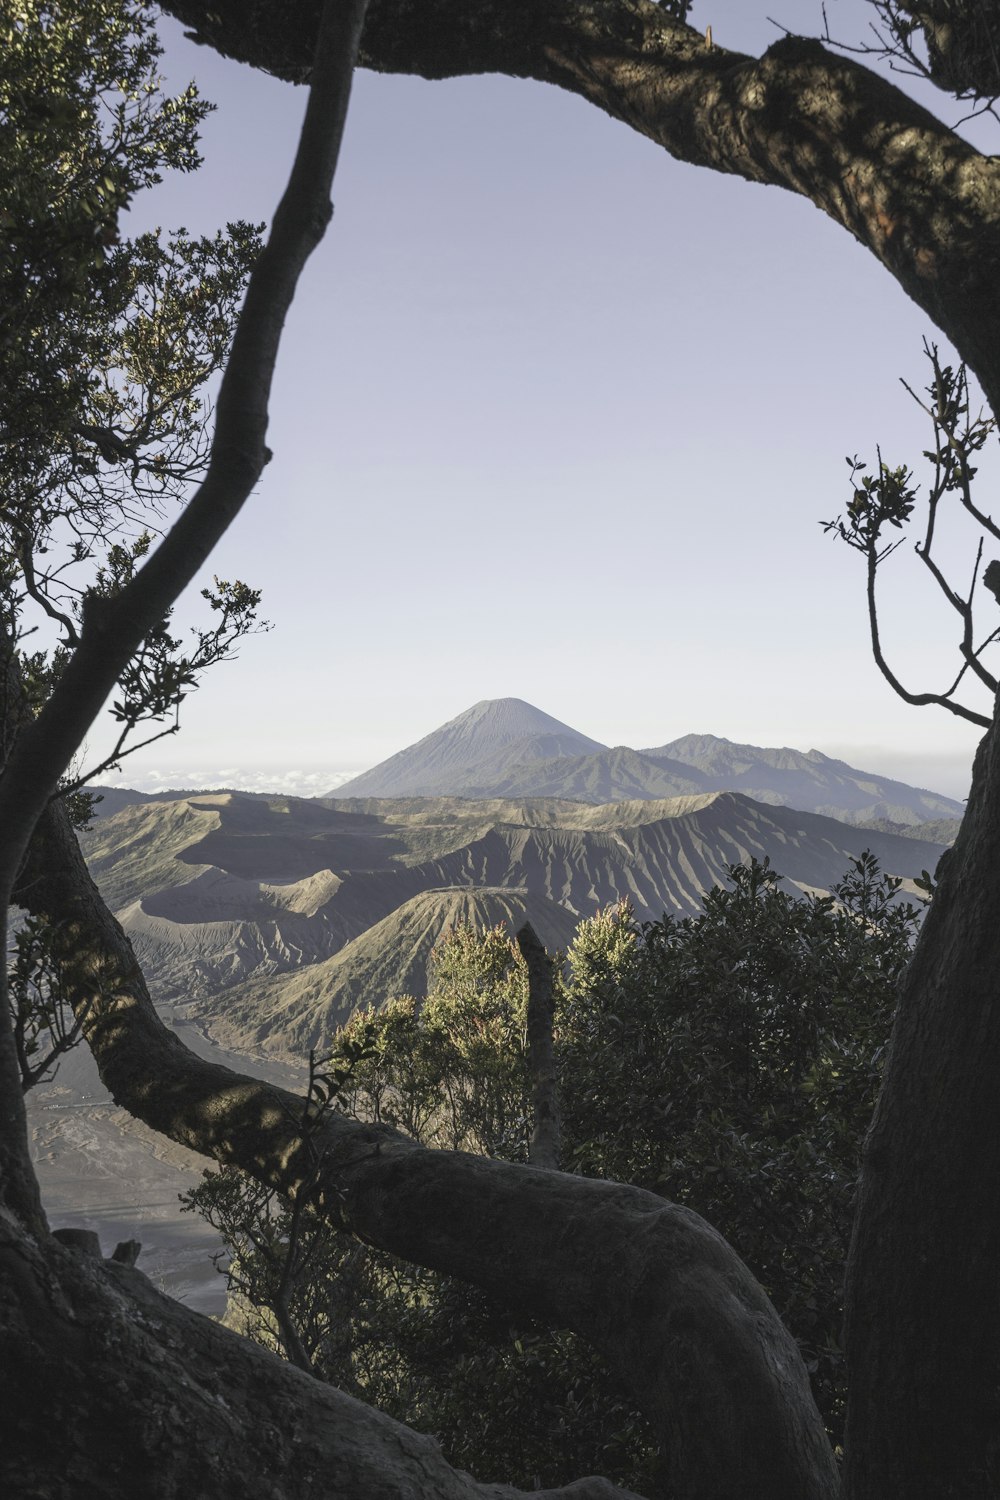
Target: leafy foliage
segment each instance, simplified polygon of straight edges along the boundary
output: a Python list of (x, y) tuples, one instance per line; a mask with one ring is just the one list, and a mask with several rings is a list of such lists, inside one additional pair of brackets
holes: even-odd
[[(557, 1026), (566, 1169), (638, 1184), (697, 1210), (729, 1238), (763, 1283), (800, 1342), (831, 1432), (839, 1438), (844, 1389), (839, 1333), (842, 1277), (862, 1138), (872, 1109), (899, 973), (909, 954), (918, 914), (866, 853), (830, 897), (795, 898), (765, 861), (731, 869), (731, 886), (708, 892), (701, 916), (636, 927), (627, 906), (610, 909), (582, 922), (567, 956)], [(649, 1494), (660, 1493), (653, 1447), (645, 1421), (588, 1348), (573, 1336), (537, 1326), (518, 1308), (335, 1235), (314, 1247), (291, 1313), (303, 1326), (313, 1370), (405, 1421), (438, 1434), (451, 1461), (486, 1477), (552, 1485), (592, 1469)], [(422, 1009), (405, 997), (352, 1019), (340, 1044), (366, 1048), (337, 1095), (337, 1105), (355, 1116), (390, 1123), (430, 1145), (526, 1160), (530, 1121), (524, 1033), (527, 977), (516, 946), (498, 928), (480, 935), (464, 928), (447, 937), (437, 950), (430, 994)], [(234, 1254), (233, 1284), (247, 1331), (273, 1341), (282, 1269), (257, 1258), (253, 1288), (246, 1281), (249, 1229), (259, 1212), (259, 1189), (229, 1174), (208, 1177), (191, 1199), (220, 1229)]]
[(420, 1005), (409, 996), (393, 1000), (380, 1010), (357, 1012), (340, 1036), (345, 1042), (373, 1027), (376, 1054), (355, 1076), (352, 1090), (343, 1096), (343, 1106), (357, 1116), (386, 1122), (431, 1146), (525, 1161), (529, 1134), (525, 1023), (527, 984), (524, 962), (501, 925), (480, 934), (462, 927), (446, 935), (433, 953), (427, 999)]
[[(195, 238), (182, 229), (121, 239), (118, 219), (137, 193), (159, 182), (166, 169), (191, 170), (199, 164), (196, 135), (209, 107), (191, 86), (173, 98), (164, 94), (156, 69), (160, 53), (147, 0), (82, 0), (70, 7), (44, 0), (15, 0), (0, 18), (0, 334), (5, 376), (0, 398), (0, 606), (4, 635), (12, 645), (43, 626), (57, 626), (57, 647), (21, 659), (38, 707), (78, 642), (92, 602), (124, 586), (134, 562), (151, 545), (163, 507), (203, 474), (208, 454), (206, 385), (225, 363), (246, 279), (260, 247), (259, 229), (241, 222), (214, 236)], [(238, 580), (205, 593), (215, 619), (186, 652), (162, 622), (127, 671), (115, 712), (123, 733), (101, 770), (114, 763), (138, 722), (169, 719), (204, 667), (224, 657), (255, 622), (258, 595)]]
[[(121, 240), (118, 217), (137, 193), (159, 182), (165, 170), (197, 167), (197, 130), (209, 108), (191, 86), (173, 99), (164, 94), (156, 69), (160, 51), (146, 0), (14, 0), (0, 14), (0, 341), (5, 369), (0, 395), (0, 664), (8, 703), (1, 763), (17, 726), (38, 715), (65, 668), (95, 607), (125, 590), (152, 544), (160, 510), (204, 470), (207, 458), (205, 386), (225, 362), (247, 276), (259, 249), (259, 229), (239, 223), (214, 236), (193, 239), (184, 229)], [(139, 723), (166, 720), (173, 733), (180, 703), (204, 669), (231, 655), (238, 640), (258, 625), (259, 594), (242, 582), (216, 579), (202, 594), (211, 619), (187, 647), (163, 619), (125, 668), (111, 711), (120, 733), (98, 770), (115, 764)], [(54, 931), (42, 921), (22, 923), (7, 959), (12, 1020), (23, 1089), (42, 1081), (80, 1037), (84, 1012), (74, 1021), (67, 1002), (72, 979), (54, 960)], [(93, 802), (80, 788), (84, 775), (69, 774), (59, 785), (77, 827), (88, 821)], [(52, 636), (54, 623), (58, 642), (50, 649), (26, 651), (22, 642), (43, 624)]]
[(895, 899), (900, 882), (880, 874), (875, 858), (865, 853), (830, 897), (797, 899), (780, 888), (780, 877), (764, 862), (731, 868), (731, 886), (708, 892), (700, 917), (649, 924), (638, 938), (624, 910), (603, 916), (605, 961), (583, 923), (584, 952), (570, 951), (571, 984), (561, 1035), (564, 1128), (569, 1149), (566, 1165), (586, 1173), (634, 1182), (698, 1211), (731, 1242), (762, 1284), (803, 1349), (818, 1402), (834, 1435), (840, 1437), (845, 1379), (840, 1345), (841, 1287), (862, 1141), (873, 1107), (899, 979), (918, 920), (917, 909)]
[(220, 1233), (231, 1254), (225, 1270), (238, 1328), (260, 1343), (283, 1350), (288, 1359), (306, 1371), (334, 1379), (345, 1370), (337, 1357), (343, 1344), (344, 1308), (334, 1291), (349, 1284), (345, 1274), (352, 1262), (363, 1262), (363, 1254), (330, 1234), (327, 1223), (313, 1213), (317, 1159), (315, 1133), (358, 1067), (373, 1054), (373, 1029), (361, 1026), (351, 1038), (343, 1038), (332, 1055), (320, 1064), (310, 1053), (308, 1086), (298, 1127), (313, 1164), (293, 1203), (232, 1167), (204, 1174), (205, 1182), (180, 1197), (183, 1212), (197, 1211)]
[[(983, 727), (989, 727), (991, 717), (954, 696), (969, 676), (995, 696), (999, 678), (985, 665), (984, 654), (1000, 637), (991, 605), (986, 623), (979, 623), (976, 594), (985, 542), (1000, 542), (1000, 527), (974, 498), (975, 460), (997, 427), (994, 417), (972, 410), (966, 368), (943, 365), (937, 347), (925, 341), (924, 350), (933, 374), (922, 398), (901, 382), (929, 419), (933, 435), (932, 444), (922, 455), (929, 468), (923, 536), (913, 547), (945, 601), (961, 620), (960, 666), (952, 684), (942, 691), (914, 693), (906, 688), (889, 665), (882, 647), (876, 592), (877, 571), (901, 546), (918, 504), (919, 494), (910, 468), (885, 464), (879, 451), (876, 472), (856, 457), (847, 457), (852, 493), (844, 514), (822, 524), (825, 532), (834, 535), (865, 558), (869, 623), (874, 660), (885, 678), (903, 700), (917, 706), (934, 704)], [(964, 590), (949, 582), (934, 553), (945, 501), (959, 519), (963, 511), (980, 530), (970, 582)], [(994, 559), (984, 569), (981, 580), (996, 599), (1000, 599), (1000, 561)], [(887, 539), (887, 526), (901, 534)]]
[(55, 957), (54, 930), (43, 918), (26, 916), (16, 930), (7, 960), (8, 1000), (22, 1089), (25, 1093), (53, 1073), (62, 1057), (79, 1040), (89, 1007), (81, 1008), (75, 1016), (70, 1003), (71, 977)]
[(100, 276), (118, 239), (118, 217), (137, 192), (160, 181), (164, 168), (188, 170), (198, 165), (197, 127), (208, 109), (191, 86), (175, 99), (162, 98), (154, 71), (160, 50), (151, 25), (151, 4), (80, 0), (68, 7), (49, 0), (11, 0), (0, 19), (0, 279), (5, 370), (4, 433), (27, 439), (69, 426), (89, 383), (87, 359), (92, 338), (121, 303), (117, 277)]

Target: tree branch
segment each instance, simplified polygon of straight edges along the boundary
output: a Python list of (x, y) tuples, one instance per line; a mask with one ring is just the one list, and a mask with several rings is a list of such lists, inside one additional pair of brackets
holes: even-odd
[[(683, 161), (787, 189), (808, 198), (870, 250), (950, 339), (978, 375), (993, 405), (1000, 410), (1000, 315), (993, 292), (1000, 253), (1000, 162), (979, 153), (891, 82), (814, 41), (785, 36), (758, 59), (731, 51), (676, 19), (651, 0), (478, 0), (372, 0), (360, 61), (376, 71), (410, 73), (432, 78), (495, 72), (556, 84), (589, 100)], [(167, 0), (164, 8), (195, 29), (197, 39), (282, 77), (302, 79), (311, 53), (316, 9), (303, 5), (291, 13), (275, 0)]]
[[(529, 1500), (528, 1495), (504, 1485), (482, 1484), (448, 1466), (435, 1439), (416, 1433), (161, 1293), (135, 1268), (82, 1255), (48, 1237), (34, 1243), (0, 1214), (0, 1320), (4, 1329), (5, 1441), (0, 1447), (0, 1487), (6, 1495), (86, 1495), (89, 1500), (118, 1500), (127, 1495), (163, 1500), (182, 1494), (222, 1500), (267, 1500), (294, 1495), (323, 1500), (398, 1500), (434, 1495), (434, 1500)], [(597, 1477), (533, 1494), (530, 1500), (636, 1500), (629, 1493)]]
[(339, 1228), (346, 1224), (360, 1239), (419, 1264), (475, 1283), (554, 1325), (572, 1328), (595, 1346), (630, 1388), (661, 1437), (675, 1490), (692, 1500), (834, 1500), (837, 1476), (797, 1348), (754, 1279), (723, 1240), (696, 1215), (644, 1190), (457, 1153), (428, 1150), (385, 1126), (370, 1126), (333, 1111), (307, 1141), (301, 1136), (302, 1099), (193, 1056), (158, 1019), (126, 937), (97, 894), (61, 806), (48, 809), (31, 848), (18, 900), (53, 920), (75, 988), (74, 1005), (92, 1004), (84, 1032), (114, 1100), (168, 1137), (244, 1171), (294, 1202), (301, 1191)]
[(970, 666), (970, 661), (966, 658), (954, 681), (944, 693), (913, 693), (905, 688), (889, 666), (882, 649), (878, 622), (876, 592), (876, 576), (879, 556), (869, 550), (867, 577), (867, 604), (873, 657), (884, 678), (902, 700), (914, 706), (940, 706), (957, 716), (985, 728), (990, 727), (991, 719), (954, 700), (953, 696)]
[(252, 491), (268, 458), (265, 442), (270, 388), (283, 324), (305, 262), (321, 238), (332, 211), (329, 197), (347, 110), (351, 81), (367, 0), (328, 0), (317, 44), (312, 85), (295, 161), (266, 246), (254, 266), (217, 403), (215, 433), (207, 476), (183, 513), (127, 587), (113, 599), (88, 599), (79, 644), (38, 719), (23, 730), (0, 779), (0, 822), (5, 834), (0, 856), (0, 899), (9, 890), (35, 821), (50, 791), (68, 767), (90, 725), (136, 650), (199, 570)]
[[(19, 732), (0, 776), (0, 908), (4, 917), (33, 828), (48, 799), (129, 660), (195, 574), (248, 497), (266, 461), (267, 403), (282, 325), (306, 259), (320, 239), (330, 214), (329, 194), (340, 143), (367, 0), (327, 0), (316, 48), (313, 84), (290, 181), (278, 209), (269, 241), (254, 268), (218, 402), (216, 430), (208, 473), (189, 506), (127, 588), (113, 600), (91, 599), (75, 652), (37, 720), (18, 713)], [(39, 1229), (46, 1223), (27, 1153), (24, 1115), (9, 1011), (5, 967), (0, 972), (0, 1187), (9, 1208)], [(8, 687), (17, 670), (7, 651), (1, 665)]]

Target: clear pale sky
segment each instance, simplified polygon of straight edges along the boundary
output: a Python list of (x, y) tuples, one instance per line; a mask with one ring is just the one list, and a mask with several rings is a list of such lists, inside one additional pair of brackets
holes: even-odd
[[(657, 745), (688, 731), (825, 752), (961, 796), (978, 732), (938, 710), (906, 708), (877, 674), (867, 644), (861, 560), (820, 531), (848, 500), (846, 453), (916, 463), (928, 437), (897, 376), (923, 384), (921, 340), (935, 330), (869, 254), (806, 201), (684, 165), (580, 100), (541, 85), (491, 77), (442, 82), (358, 75), (327, 239), (305, 273), (281, 353), (269, 440), (276, 456), (211, 570), (261, 587), (273, 631), (244, 643), (239, 661), (214, 669), (184, 710), (182, 734), (125, 762), (122, 783), (147, 787), (216, 782), (323, 792), (345, 771), (371, 765), (484, 697), (519, 696), (607, 744)], [(305, 94), (185, 42), (177, 25), (163, 23), (168, 80), (177, 88), (193, 77), (219, 108), (204, 130), (205, 167), (194, 177), (176, 177), (136, 204), (136, 221), (208, 231), (232, 218), (268, 219), (291, 159)], [(887, 644), (912, 688), (938, 687), (955, 672), (957, 627), (940, 613), (916, 560), (901, 553), (884, 604)], [(766, 12), (804, 31), (821, 19), (811, 0), (715, 0), (694, 13), (721, 45), (758, 51), (776, 37)], [(831, 23), (858, 36), (867, 7), (832, 0)], [(964, 582), (973, 554), (958, 552)]]

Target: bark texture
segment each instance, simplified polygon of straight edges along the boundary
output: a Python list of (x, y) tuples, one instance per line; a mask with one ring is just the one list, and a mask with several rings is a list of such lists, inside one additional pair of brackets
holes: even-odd
[(125, 937), (94, 888), (61, 810), (54, 806), (38, 828), (19, 899), (58, 920), (78, 1000), (93, 996), (85, 1030), (104, 1081), (117, 1102), (162, 1133), (221, 1162), (234, 1163), (291, 1196), (307, 1193), (317, 1208), (373, 1245), (495, 1291), (555, 1326), (569, 1326), (591, 1342), (628, 1384), (660, 1436), (676, 1494), (690, 1500), (828, 1500), (838, 1493), (835, 1467), (797, 1348), (754, 1279), (730, 1247), (699, 1217), (643, 1190), (456, 1153), (429, 1151), (395, 1132), (334, 1115), (305, 1143), (300, 1132), (302, 1100), (194, 1056), (158, 1020)]
[[(140, 1271), (64, 1248), (52, 1237), (35, 1239), (0, 1211), (0, 1324), (3, 1328), (4, 1441), (0, 1448), (0, 1492), (17, 1500), (177, 1500), (178, 1496), (234, 1500), (516, 1500), (523, 1493), (502, 1485), (481, 1484), (446, 1464), (436, 1440), (415, 1433), (157, 1292)], [(541, 1493), (550, 1500), (628, 1500), (628, 1494), (599, 1477)]]
[(982, 99), (993, 98), (1000, 94), (1000, 9), (994, 0), (915, 0), (915, 3), (900, 3), (897, 8), (918, 25), (926, 42), (929, 74), (937, 86), (951, 93)]
[[(784, 37), (758, 59), (724, 49), (724, 27), (714, 27), (712, 43), (650, 0), (445, 0), (372, 0), (362, 44), (362, 62), (377, 71), (413, 73), (432, 78), (492, 72), (531, 78), (570, 89), (649, 138), (679, 159), (756, 182), (778, 185), (808, 198), (870, 250), (953, 343), (983, 384), (994, 409), (1000, 408), (1000, 300), (994, 294), (1000, 272), (1000, 161), (980, 154), (886, 79), (804, 37)], [(274, 0), (166, 0), (164, 8), (192, 27), (199, 40), (287, 79), (307, 77), (315, 31), (316, 5), (304, 3), (292, 11)]]
[[(37, 1233), (45, 1232), (47, 1225), (38, 1185), (28, 1152), (26, 1114), (12, 1021), (6, 990), (6, 942), (4, 962), (0, 980), (0, 1205), (5, 1205)], [(26, 712), (22, 683), (4, 620), (0, 619), (0, 765), (24, 720)], [(6, 902), (10, 892), (0, 892), (0, 901)], [(0, 919), (5, 919), (7, 913), (0, 906)]]
[(908, 1500), (986, 1500), (1000, 1493), (1000, 965), (1000, 733), (996, 719), (977, 753), (972, 791), (957, 843), (944, 860), (940, 882), (902, 988), (886, 1074), (866, 1152), (848, 1284), (848, 1346), (851, 1398), (848, 1431), (847, 1495), (853, 1500), (879, 1500), (888, 1495), (905, 1495)]

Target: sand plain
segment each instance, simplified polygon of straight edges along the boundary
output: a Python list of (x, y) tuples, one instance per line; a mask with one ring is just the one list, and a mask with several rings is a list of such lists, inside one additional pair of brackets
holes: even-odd
[[(109, 1256), (119, 1241), (137, 1239), (143, 1246), (138, 1265), (158, 1288), (200, 1311), (219, 1317), (225, 1308), (225, 1281), (212, 1260), (222, 1247), (216, 1233), (195, 1214), (181, 1212), (177, 1196), (198, 1182), (209, 1160), (156, 1134), (116, 1105), (100, 1081), (90, 1052), (82, 1044), (63, 1060), (55, 1076), (30, 1092), (27, 1103), (31, 1149), (51, 1227), (85, 1228), (98, 1232), (104, 1254)], [(180, 1005), (158, 1005), (160, 1015), (196, 1053), (240, 1071), (301, 1092), (306, 1069), (265, 1058), (232, 1052), (214, 1042)]]

